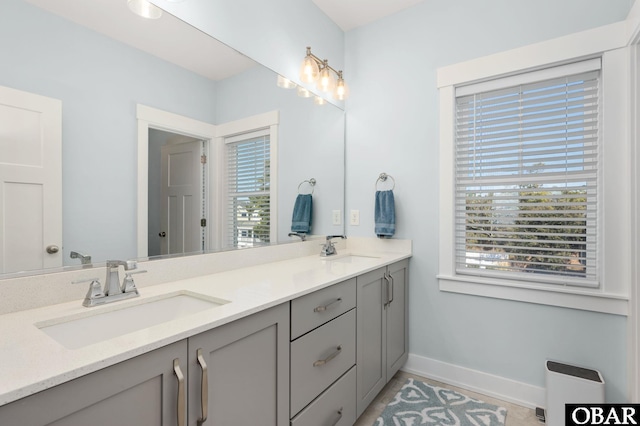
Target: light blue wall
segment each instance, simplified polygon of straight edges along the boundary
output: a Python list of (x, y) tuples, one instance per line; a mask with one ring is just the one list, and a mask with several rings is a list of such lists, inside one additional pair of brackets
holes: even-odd
[(410, 353), (544, 387), (544, 359), (553, 358), (598, 369), (605, 375), (607, 400), (623, 401), (627, 392), (626, 361), (626, 317), (440, 292), (437, 279), (438, 254), (438, 93), (436, 87), (436, 68), (625, 19), (631, 4), (630, 0), (541, 0), (529, 1), (497, 0), (429, 0), (395, 15), (346, 33), (346, 65), (351, 91), (347, 105), (347, 209), (359, 209), (361, 226), (348, 226), (348, 235), (373, 236), (373, 182), (382, 171), (393, 175), (396, 181), (397, 237), (414, 239), (414, 256), (411, 262), (410, 325)]
[[(258, 66), (236, 76), (223, 80), (217, 84), (217, 124), (223, 123), (278, 109), (280, 119), (278, 141), (278, 241), (289, 241), (287, 235), (290, 231), (293, 207), (300, 183), (311, 178), (317, 179), (313, 192), (313, 205), (312, 234), (335, 235), (344, 233), (344, 225), (332, 225), (331, 212), (335, 210), (343, 211), (344, 202), (344, 111), (333, 105), (328, 104), (321, 106), (315, 105), (312, 98), (299, 98), (294, 90), (286, 90), (276, 86), (276, 74), (267, 68)], [(309, 187), (302, 184), (301, 193), (309, 193)]]
[(69, 262), (69, 250), (89, 253), (95, 260), (136, 257), (137, 144), (136, 103), (142, 104), (211, 122), (215, 113), (215, 83), (185, 70), (72, 23), (19, 0), (3, 0), (0, 16), (0, 85), (61, 99), (63, 112), (63, 234), (65, 262)]

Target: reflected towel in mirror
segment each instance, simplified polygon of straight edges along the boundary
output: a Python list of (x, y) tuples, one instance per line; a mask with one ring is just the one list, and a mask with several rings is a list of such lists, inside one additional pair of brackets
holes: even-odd
[(375, 198), (375, 209), (374, 213), (375, 227), (375, 234), (381, 238), (389, 238), (393, 236), (395, 232), (395, 204), (393, 190), (387, 190), (385, 191), (376, 191)]
[(293, 210), (291, 231), (301, 233), (309, 233), (311, 229), (312, 219), (312, 194), (298, 194), (294, 206)]

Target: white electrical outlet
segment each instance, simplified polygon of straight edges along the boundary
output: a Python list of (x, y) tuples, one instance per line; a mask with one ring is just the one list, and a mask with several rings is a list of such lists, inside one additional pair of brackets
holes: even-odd
[(332, 213), (332, 224), (335, 225), (341, 225), (341, 211), (339, 210), (333, 210)]
[(359, 210), (351, 210), (350, 213), (350, 225), (359, 225)]

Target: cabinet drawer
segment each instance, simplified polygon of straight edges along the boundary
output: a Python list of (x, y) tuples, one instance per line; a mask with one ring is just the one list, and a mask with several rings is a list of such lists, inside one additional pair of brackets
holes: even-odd
[(291, 422), (291, 426), (314, 426), (318, 425), (345, 426), (352, 426), (356, 420), (356, 404), (355, 400), (356, 388), (356, 367), (354, 366), (342, 377), (295, 417)]
[(355, 309), (354, 309), (322, 326), (291, 343), (291, 417), (297, 413), (355, 364)]
[(356, 279), (354, 278), (296, 299), (291, 302), (291, 341), (355, 307), (356, 301)]

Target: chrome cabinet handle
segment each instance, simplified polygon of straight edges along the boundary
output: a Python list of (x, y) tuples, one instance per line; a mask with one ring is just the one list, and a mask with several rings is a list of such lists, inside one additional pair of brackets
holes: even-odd
[(390, 304), (393, 302), (394, 298), (394, 278), (390, 275), (392, 274), (388, 273), (388, 277), (390, 292), (390, 296), (388, 296), (388, 304)]
[(208, 416), (208, 368), (206, 363), (202, 354), (202, 350), (201, 348), (197, 350), (197, 361), (200, 366), (202, 371), (201, 384), (201, 405), (202, 415), (200, 419), (198, 419), (198, 425), (202, 425), (207, 420)]
[(174, 371), (178, 381), (177, 411), (177, 426), (184, 426), (185, 412), (185, 402), (186, 396), (185, 391), (184, 376), (181, 371), (178, 357), (173, 362), (174, 367)]
[(385, 272), (383, 277), (385, 281), (385, 286), (383, 290), (385, 294), (384, 295), (384, 301), (383, 308), (386, 309), (386, 308), (390, 303), (389, 291), (390, 283), (390, 278), (387, 274), (387, 272)]
[(338, 424), (341, 420), (343, 415), (343, 407), (339, 407), (341, 408), (337, 411), (338, 416), (337, 418), (331, 426), (334, 426)]
[(335, 352), (334, 352), (328, 357), (324, 359), (315, 361), (313, 364), (314, 367), (322, 366), (328, 363), (329, 362), (341, 353), (342, 347), (340, 344), (339, 347), (338, 345)]
[(334, 307), (343, 300), (341, 299), (343, 298), (337, 298), (336, 300), (326, 305), (322, 306), (316, 306), (318, 307), (314, 308), (314, 312), (318, 313), (327, 311), (328, 310)]

